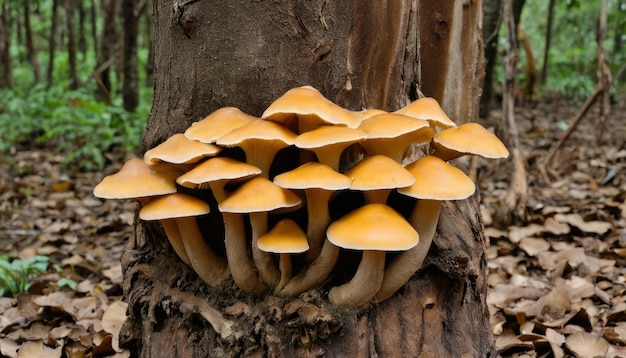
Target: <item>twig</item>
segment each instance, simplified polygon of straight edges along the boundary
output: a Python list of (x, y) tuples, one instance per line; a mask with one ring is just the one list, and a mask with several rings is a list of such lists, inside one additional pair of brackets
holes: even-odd
[(605, 89), (601, 86), (597, 86), (594, 92), (587, 99), (573, 120), (567, 131), (564, 135), (559, 141), (550, 151), (542, 163), (544, 166), (548, 166), (557, 152), (559, 151), (570, 136), (574, 131), (582, 119), (594, 103), (598, 97)]

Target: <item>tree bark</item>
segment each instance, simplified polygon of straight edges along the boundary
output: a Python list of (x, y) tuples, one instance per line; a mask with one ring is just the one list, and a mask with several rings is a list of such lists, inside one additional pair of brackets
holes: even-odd
[(555, 0), (549, 0), (548, 7), (548, 14), (546, 27), (545, 40), (545, 45), (543, 55), (543, 61), (541, 73), (541, 84), (546, 86), (548, 76), (549, 52), (551, 44), (552, 32), (552, 26), (554, 15), (554, 10)]
[(27, 51), (28, 59), (33, 69), (34, 79), (35, 83), (39, 82), (41, 77), (41, 72), (40, 63), (37, 56), (37, 52), (35, 49), (31, 25), (30, 20), (30, 0), (25, 0), (23, 3), (24, 20), (24, 24), (26, 40), (26, 47)]
[(79, 82), (77, 70), (76, 45), (74, 26), (73, 16), (74, 10), (74, 5), (72, 0), (65, 0), (64, 5), (65, 14), (66, 18), (66, 23), (68, 35), (68, 43), (67, 47), (69, 62), (69, 73), (71, 81), (70, 85), (70, 89), (77, 89), (79, 86)]
[(139, 97), (138, 93), (137, 52), (138, 19), (135, 15), (135, 8), (137, 4), (137, 0), (127, 0), (122, 3), (123, 24), (124, 26), (123, 49), (123, 86), (122, 90), (123, 104), (124, 109), (132, 113), (137, 108)]
[[(496, 357), (485, 299), (487, 286), (485, 244), (477, 197), (468, 200), (443, 204), (438, 233), (424, 267), (398, 293), (385, 302), (357, 309), (344, 309), (332, 306), (327, 299), (328, 290), (347, 278), (336, 269), (325, 284), (296, 298), (287, 300), (270, 295), (255, 298), (245, 295), (230, 281), (210, 289), (175, 256), (158, 226), (139, 222), (122, 258), (125, 296), (129, 303), (129, 317), (122, 332), (122, 341), (137, 357), (207, 356), (214, 357), (268, 356), (273, 357), (390, 357), (413, 356)], [(205, 1), (180, 2), (161, 0), (154, 2), (155, 93), (143, 143), (149, 149), (220, 107), (235, 106), (257, 117), (273, 101), (289, 89), (301, 85), (314, 85), (328, 98), (349, 109), (376, 108), (395, 110), (416, 99), (424, 69), (421, 59), (431, 52), (418, 49), (425, 42), (433, 52), (443, 43), (429, 38), (438, 35), (436, 23), (431, 27), (423, 23), (442, 8), (433, 2), (401, 1), (283, 2), (225, 2), (219, 6)], [(446, 65), (435, 86), (449, 116), (462, 122), (476, 119), (482, 64), (480, 41), (480, 0), (460, 6), (449, 0), (443, 18), (451, 32), (445, 42), (447, 49), (436, 54)], [(220, 222), (213, 214), (200, 221), (209, 242), (219, 251), (223, 239), (212, 226)], [(347, 271), (356, 269), (360, 255), (341, 252), (340, 263)], [(452, 72), (468, 81), (462, 84), (451, 78)], [(431, 63), (428, 71), (437, 68)]]
[(54, 61), (56, 49), (56, 37), (58, 6), (58, 0), (52, 0), (52, 10), (50, 32), (49, 44), (48, 51), (49, 55), (48, 59), (47, 80), (47, 86), (49, 89), (52, 85), (54, 74)]
[(115, 47), (118, 37), (116, 29), (117, 0), (104, 0), (102, 3), (102, 10), (104, 14), (104, 23), (102, 31), (102, 36), (100, 42), (101, 46), (99, 50), (98, 62), (94, 75), (98, 78), (99, 89), (96, 93), (96, 99), (110, 104), (111, 97), (110, 93), (111, 91), (110, 68), (113, 62), (113, 57), (116, 51)]
[(13, 88), (12, 62), (10, 54), (10, 44), (11, 46), (8, 18), (8, 4), (2, 2), (0, 9), (0, 88)]
[(480, 103), (480, 110), (479, 114), (481, 118), (488, 119), (493, 100), (493, 75), (497, 60), (498, 44), (498, 34), (501, 23), (501, 0), (485, 0), (483, 8), (483, 33), (485, 64), (485, 72)]

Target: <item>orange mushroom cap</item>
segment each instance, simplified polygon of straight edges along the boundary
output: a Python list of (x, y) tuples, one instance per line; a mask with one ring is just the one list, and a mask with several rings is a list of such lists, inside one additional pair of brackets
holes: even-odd
[(392, 208), (384, 204), (372, 203), (363, 206), (345, 215), (331, 224), (327, 230), (327, 236), (329, 241), (338, 246), (346, 249), (365, 250), (396, 251), (407, 250), (417, 245), (419, 238), (417, 231), (398, 213)]
[(425, 156), (406, 166), (406, 169), (413, 174), (416, 180), (414, 184), (410, 186), (398, 189), (398, 192), (408, 196), (421, 199), (442, 200), (457, 200), (464, 199), (472, 195), (475, 191), (475, 184), (464, 172), (441, 159), (433, 156)]
[(282, 219), (267, 233), (259, 238), (256, 245), (263, 251), (277, 253), (300, 253), (308, 250), (309, 248), (306, 235), (304, 232), (296, 222), (290, 219)]
[(223, 148), (210, 144), (188, 139), (183, 134), (179, 133), (170, 137), (164, 142), (149, 150), (144, 155), (144, 160), (153, 163), (164, 162), (176, 164), (180, 164), (195, 163), (208, 156), (216, 156)]
[(503, 143), (492, 133), (478, 123), (470, 122), (461, 125), (455, 128), (449, 128), (440, 132), (433, 137), (432, 144), (433, 154), (445, 160), (451, 160), (465, 154), (470, 154), (492, 159), (501, 158), (505, 158), (509, 156), (509, 152)]
[(150, 165), (143, 160), (138, 158), (134, 158), (127, 161), (117, 173), (107, 176), (94, 188), (94, 196), (107, 199), (123, 199), (140, 198), (167, 194), (176, 192), (176, 186), (172, 176), (157, 169), (160, 166), (154, 165)]
[(193, 123), (184, 133), (185, 137), (192, 140), (196, 140), (205, 143), (214, 143), (216, 139), (228, 133), (234, 129), (242, 126), (259, 118), (247, 114), (235, 107), (224, 107), (215, 111), (208, 116), (201, 120)]
[(392, 113), (401, 114), (420, 119), (429, 121), (434, 128), (445, 128), (456, 127), (456, 123), (451, 120), (443, 110), (435, 98), (427, 97), (417, 99), (417, 100), (398, 110)]
[(342, 125), (354, 128), (358, 126), (359, 122), (358, 118), (349, 111), (339, 106), (326, 98), (317, 90), (310, 86), (304, 86), (291, 89), (282, 96), (273, 102), (262, 114), (262, 118), (272, 121), (283, 123), (289, 127), (296, 126), (298, 133), (303, 133), (324, 124)]

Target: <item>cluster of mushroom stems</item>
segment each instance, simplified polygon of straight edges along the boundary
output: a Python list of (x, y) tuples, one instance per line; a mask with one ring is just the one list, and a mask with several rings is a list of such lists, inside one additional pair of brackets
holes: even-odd
[[(285, 297), (294, 297), (323, 284), (331, 275), (343, 250), (362, 251), (362, 257), (351, 280), (330, 289), (328, 299), (334, 305), (355, 307), (389, 298), (401, 288), (421, 266), (435, 234), (441, 201), (465, 199), (474, 193), (475, 185), (468, 176), (448, 162), (463, 155), (479, 155), (490, 159), (509, 156), (505, 146), (490, 132), (475, 122), (456, 126), (433, 98), (421, 98), (394, 112), (373, 109), (350, 111), (334, 103), (310, 86), (292, 88), (271, 104), (259, 118), (232, 107), (221, 108), (145, 153), (144, 158), (130, 159), (118, 173), (107, 176), (94, 189), (94, 196), (111, 199), (136, 199), (141, 205), (139, 215), (142, 220), (159, 220), (178, 258), (188, 265), (209, 285), (214, 286), (231, 277), (242, 291), (255, 296), (271, 293)], [(212, 196), (223, 221), (223, 255), (216, 252), (221, 235), (203, 235), (198, 219), (212, 211), (206, 196)], [(362, 194), (364, 204), (343, 213), (333, 221), (332, 208), (345, 204), (340, 193), (357, 192)], [(411, 214), (403, 216), (388, 202), (389, 195), (394, 191), (415, 201)], [(297, 149), (295, 163), (276, 163), (276, 153), (287, 148)], [(426, 155), (410, 163), (404, 163), (405, 152), (417, 146), (426, 146)], [(306, 222), (289, 215), (306, 206)], [(239, 158), (231, 148), (240, 148), (244, 155)], [(297, 255), (299, 265), (291, 265)]]

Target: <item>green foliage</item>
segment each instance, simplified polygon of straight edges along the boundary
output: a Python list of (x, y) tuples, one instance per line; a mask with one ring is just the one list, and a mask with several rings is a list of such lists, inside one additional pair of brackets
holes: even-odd
[[(549, 56), (548, 77), (546, 85), (540, 90), (545, 93), (559, 93), (570, 99), (581, 101), (585, 99), (593, 92), (596, 82), (597, 53), (596, 40), (597, 27), (600, 10), (600, 1), (567, 0), (555, 2), (554, 15)], [(609, 0), (607, 4), (607, 35), (603, 43), (605, 49), (608, 53), (611, 67), (614, 72), (622, 66), (626, 60), (626, 54), (621, 43), (626, 43), (626, 0)], [(525, 0), (520, 24), (531, 44), (535, 61), (539, 71), (543, 63), (547, 27), (548, 2), (541, 0)], [(522, 46), (518, 43), (519, 53), (518, 83), (523, 83), (526, 63), (526, 55)], [(502, 50), (507, 48), (505, 29), (500, 27), (499, 45)], [(497, 78), (503, 79), (503, 64), (496, 72)]]
[(57, 286), (60, 288), (67, 287), (72, 290), (76, 290), (77, 286), (77, 282), (71, 279), (66, 278), (62, 278), (57, 281)]
[(105, 153), (116, 147), (129, 151), (136, 150), (141, 138), (148, 110), (145, 106), (134, 113), (128, 113), (122, 107), (121, 100), (115, 100), (111, 106), (95, 101), (92, 95), (81, 91), (70, 91), (59, 85), (46, 89), (44, 85), (37, 85), (24, 91), (14, 90), (0, 90), (0, 97), (4, 98), (4, 109), (0, 116), (0, 126), (4, 129), (0, 134), (0, 151), (5, 151), (15, 142), (32, 142), (54, 146), (56, 150), (66, 155), (66, 162), (83, 170), (94, 170), (103, 168), (105, 164)]
[(0, 296), (15, 296), (19, 293), (26, 291), (30, 285), (29, 278), (33, 275), (39, 274), (46, 271), (49, 263), (48, 257), (44, 256), (36, 256), (22, 260), (20, 259), (12, 259), (6, 254), (0, 256)]

